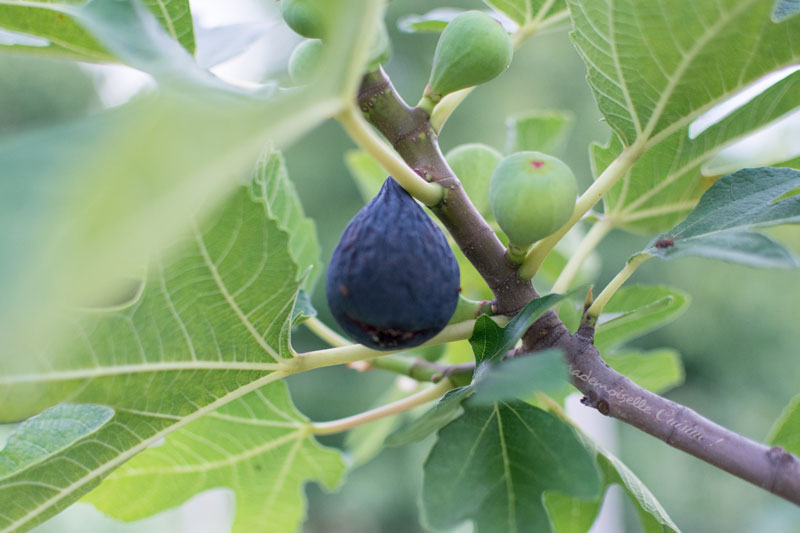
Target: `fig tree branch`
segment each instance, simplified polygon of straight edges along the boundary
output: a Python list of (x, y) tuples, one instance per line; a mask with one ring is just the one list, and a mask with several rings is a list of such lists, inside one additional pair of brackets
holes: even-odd
[[(572, 334), (551, 310), (543, 316), (523, 335), (523, 352), (533, 352), (552, 347), (562, 348), (569, 365), (572, 383), (584, 394), (584, 404), (646, 432), (668, 444), (799, 505), (800, 501), (800, 459), (777, 447), (770, 448), (724, 428), (705, 418), (688, 408), (645, 390), (612, 369), (606, 364), (593, 344), (593, 324), (589, 321), (583, 324), (576, 334)], [(471, 202), (440, 152), (436, 135), (425, 112), (408, 106), (396, 92), (385, 73), (380, 70), (365, 75), (357, 100), (366, 117), (384, 136), (414, 171), (447, 189), (445, 200), (432, 209), (451, 233), (456, 242), (487, 283), (495, 296), (499, 314), (513, 315), (537, 295), (530, 281), (519, 279), (515, 266), (505, 260), (505, 248)], [(543, 241), (537, 254), (536, 248), (531, 252), (535, 261), (540, 261), (555, 244), (626, 172), (641, 153), (641, 147), (625, 150), (580, 198), (572, 218), (563, 231)]]

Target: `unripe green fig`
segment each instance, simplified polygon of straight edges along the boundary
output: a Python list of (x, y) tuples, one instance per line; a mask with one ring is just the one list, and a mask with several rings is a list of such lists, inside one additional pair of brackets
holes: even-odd
[(570, 168), (562, 161), (554, 157), (534, 151), (526, 151), (513, 154), (503, 159), (495, 170), (490, 180), (489, 197), (492, 210), (500, 226), (509, 238), (511, 245), (520, 248), (524, 248), (551, 234), (565, 223), (573, 213), (577, 190), (576, 179)]
[(314, 39), (309, 39), (299, 43), (290, 56), (288, 66), (289, 75), (293, 81), (299, 85), (307, 84), (311, 82), (316, 72), (321, 60), (324, 50), (324, 45), (320, 40)]
[(506, 30), (494, 19), (480, 11), (466, 11), (453, 19), (442, 32), (435, 51), (432, 71), (424, 95), (435, 105), (442, 97), (455, 91), (484, 83), (496, 77), (509, 66), (513, 53), (513, 44)]
[(327, 30), (326, 25), (326, 9), (331, 9), (328, 4), (330, 0), (280, 0), (280, 10), (283, 18), (291, 29), (302, 36), (312, 39), (319, 39), (324, 38)]

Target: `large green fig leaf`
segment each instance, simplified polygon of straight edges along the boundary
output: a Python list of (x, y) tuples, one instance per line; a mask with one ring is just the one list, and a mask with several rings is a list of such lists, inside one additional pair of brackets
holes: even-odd
[[(280, 370), (283, 359), (292, 356), (289, 340), (293, 306), (302, 281), (291, 244), (292, 236), (282, 229), (283, 220), (278, 219), (285, 196), (267, 194), (282, 187), (262, 187), (263, 175), (257, 175), (254, 186), (242, 188), (204, 220), (194, 220), (189, 234), (175, 242), (169, 253), (155, 258), (137, 298), (123, 309), (88, 312), (70, 319), (63, 340), (40, 353), (30, 353), (23, 357), (0, 359), (0, 420), (11, 421), (26, 417), (60, 401), (103, 404), (113, 409), (114, 417), (89, 437), (79, 438), (67, 446), (54, 450), (31, 467), (0, 480), (0, 531), (21, 531), (35, 525), (74, 502), (118, 467), (176, 429), (181, 428), (285, 375)], [(292, 226), (291, 232), (303, 231), (303, 227)]]
[(236, 509), (232, 532), (295, 531), (304, 517), (305, 501), (301, 488), (307, 480), (314, 479), (329, 489), (336, 488), (346, 468), (339, 452), (322, 447), (311, 437), (308, 422), (292, 405), (286, 385), (279, 381), (249, 394), (191, 423), (168, 436), (164, 444), (145, 451), (114, 472), (85, 499), (110, 516), (128, 521), (140, 519), (181, 504), (198, 493), (211, 488), (226, 487), (233, 489)]
[(700, 173), (701, 165), (722, 148), (785, 115), (800, 103), (798, 77), (791, 76), (755, 98), (694, 138), (690, 138), (689, 125), (703, 113), (765, 75), (800, 61), (800, 47), (793, 38), (800, 30), (800, 19), (795, 17), (776, 23), (770, 19), (774, 0), (728, 0), (712, 3), (698, 3), (691, 0), (627, 0), (620, 2), (585, 0), (568, 0), (574, 28), (572, 37), (587, 66), (590, 82), (602, 113), (616, 135), (607, 149), (595, 148), (593, 157), (596, 175), (605, 169), (622, 151), (624, 146), (634, 146), (636, 152), (644, 155), (606, 197), (606, 213), (620, 226), (637, 231), (663, 231), (685, 216), (708, 185)]

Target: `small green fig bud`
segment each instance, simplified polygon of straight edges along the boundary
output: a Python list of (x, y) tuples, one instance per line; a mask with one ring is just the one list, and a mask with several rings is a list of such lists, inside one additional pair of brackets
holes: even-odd
[(299, 43), (290, 56), (288, 66), (289, 75), (293, 81), (299, 85), (307, 84), (311, 82), (316, 72), (321, 60), (324, 50), (324, 45), (320, 40), (314, 39), (309, 39)]
[(280, 0), (280, 7), (281, 15), (291, 29), (303, 36), (312, 39), (320, 39), (326, 36), (326, 9), (329, 9), (327, 0)]
[(480, 11), (466, 11), (453, 19), (442, 32), (435, 51), (432, 70), (425, 95), (434, 105), (444, 96), (455, 91), (484, 83), (496, 77), (509, 66), (513, 53), (513, 44), (506, 30), (494, 19)]
[(557, 158), (537, 152), (525, 151), (513, 154), (503, 159), (495, 170), (490, 180), (489, 195), (491, 207), (500, 226), (509, 238), (511, 245), (520, 248), (525, 248), (537, 241), (551, 234), (565, 223), (572, 215), (577, 194), (577, 186), (574, 174), (566, 164)]

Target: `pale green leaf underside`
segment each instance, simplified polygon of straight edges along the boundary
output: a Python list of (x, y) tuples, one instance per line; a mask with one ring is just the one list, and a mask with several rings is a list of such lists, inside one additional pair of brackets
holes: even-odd
[(467, 519), (472, 519), (480, 533), (512, 533), (532, 531), (550, 531), (549, 522), (542, 500), (544, 491), (557, 491), (582, 499), (597, 499), (600, 487), (600, 476), (592, 453), (585, 448), (571, 426), (550, 414), (529, 405), (520, 403), (503, 403), (488, 407), (475, 407), (466, 402), (464, 415), (440, 430), (435, 444), (425, 464), (422, 499), (424, 516), (428, 524), (437, 528), (452, 527)]
[(91, 313), (73, 320), (58, 352), (52, 351), (26, 358), (0, 358), (0, 418), (10, 421), (28, 416), (59, 401), (102, 403), (114, 408), (116, 415), (97, 432), (20, 474), (0, 482), (0, 509), (7, 510), (0, 519), (0, 530), (21, 530), (35, 525), (78, 499), (118, 466), (166, 434), (283, 375), (273, 371), (277, 361), (290, 356), (289, 335), (292, 309), (299, 286), (298, 271), (289, 251), (289, 235), (265, 217), (267, 200), (250, 197), (254, 189), (243, 187), (225, 205), (199, 224), (150, 269), (140, 298), (129, 307), (119, 311)]
[(332, 490), (341, 480), (345, 467), (339, 452), (322, 447), (311, 437), (307, 420), (292, 405), (286, 385), (280, 381), (249, 394), (197, 420), (168, 436), (164, 444), (143, 452), (112, 474), (85, 499), (107, 514), (126, 521), (140, 519), (181, 504), (199, 492), (209, 489), (223, 487), (232, 489), (235, 499), (234, 532), (272, 531), (295, 531), (304, 516), (305, 500), (302, 488), (305, 482), (313, 479)]
[[(45, 38), (49, 43), (44, 46), (13, 46), (14, 51), (20, 51), (58, 56), (85, 61), (114, 61), (115, 57), (86, 30), (64, 7), (73, 8), (85, 3), (84, 0), (64, 0), (57, 2), (51, 2), (40, 0), (21, 2), (13, 0), (0, 0), (0, 28)], [(158, 20), (166, 32), (190, 53), (194, 53), (195, 47), (193, 24), (188, 0), (144, 0), (143, 2)]]

